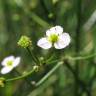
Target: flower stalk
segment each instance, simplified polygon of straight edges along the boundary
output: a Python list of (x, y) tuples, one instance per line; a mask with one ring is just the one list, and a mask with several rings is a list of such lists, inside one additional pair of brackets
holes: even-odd
[(37, 86), (35, 87), (39, 86), (51, 76), (63, 63), (64, 62), (58, 62), (56, 66), (51, 69), (41, 80), (37, 82), (35, 86)]
[(39, 62), (38, 56), (37, 58), (30, 49), (28, 46), (27, 48), (26, 48), (30, 55), (31, 55), (32, 59), (33, 60), (35, 64), (40, 64), (40, 60)]
[(25, 74), (11, 79), (5, 79), (5, 82), (10, 82), (22, 79), (26, 78), (31, 75), (31, 74), (35, 72), (35, 69), (32, 70)]
[[(78, 57), (71, 57), (70, 55), (68, 58), (65, 57), (65, 59), (62, 60), (62, 62), (54, 61), (48, 63), (57, 63), (41, 80), (37, 82), (35, 85), (35, 87), (37, 87), (39, 86), (43, 83), (58, 69), (62, 64), (65, 65), (73, 73), (74, 77), (76, 74), (75, 70), (69, 64), (65, 62), (66, 60), (84, 60), (84, 59), (88, 59), (93, 57), (96, 56), (96, 54), (93, 54), (93, 55), (91, 54), (91, 55), (83, 56), (83, 57), (79, 56)], [(5, 82), (12, 82), (12, 81), (20, 80), (26, 78), (29, 76), (33, 73), (36, 72), (36, 68), (34, 68), (32, 70), (25, 74), (11, 79), (5, 79)], [(77, 81), (79, 81), (79, 84), (88, 93), (88, 90), (86, 88), (85, 84), (80, 79), (79, 77), (78, 78), (76, 78)], [(70, 58), (69, 58), (70, 57)], [(63, 62), (64, 61), (64, 62)], [(57, 62), (58, 62), (58, 63)]]

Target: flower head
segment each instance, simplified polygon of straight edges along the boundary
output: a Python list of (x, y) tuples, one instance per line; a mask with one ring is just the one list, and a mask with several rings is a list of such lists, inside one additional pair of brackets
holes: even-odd
[(17, 44), (22, 47), (25, 48), (26, 48), (32, 45), (32, 43), (29, 37), (25, 36), (21, 36), (21, 37)]
[(57, 26), (53, 27), (46, 31), (46, 37), (41, 38), (37, 43), (38, 46), (44, 49), (48, 49), (52, 47), (53, 46), (57, 49), (62, 49), (68, 46), (71, 40), (69, 34), (67, 33), (63, 33), (63, 28), (60, 26)]
[(10, 57), (6, 57), (1, 63), (1, 64), (3, 67), (1, 70), (1, 74), (6, 74), (10, 72), (11, 70), (17, 66), (18, 66), (18, 65), (20, 62), (20, 57), (16, 57), (16, 58), (13, 56), (8, 56)]

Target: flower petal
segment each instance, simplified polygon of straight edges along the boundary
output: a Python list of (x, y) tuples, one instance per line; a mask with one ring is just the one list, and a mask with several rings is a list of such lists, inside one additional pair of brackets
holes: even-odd
[(63, 30), (64, 29), (60, 26), (57, 26), (53, 27), (46, 31), (46, 36), (50, 36), (51, 34), (55, 34), (59, 35), (62, 34)]
[(7, 62), (10, 61), (14, 61), (15, 57), (14, 59), (14, 56), (9, 56), (7, 57), (0, 63), (4, 66), (6, 66)]
[(52, 47), (51, 41), (50, 43), (47, 39), (48, 38), (41, 38), (37, 43), (38, 46), (44, 49), (48, 49)]
[(59, 40), (55, 43), (54, 42), (54, 47), (57, 49), (62, 49), (68, 46), (71, 40), (69, 34), (67, 33), (63, 33), (63, 34), (59, 36)]
[(10, 72), (13, 68), (14, 67), (3, 67), (1, 70), (1, 74), (6, 74)]
[(16, 57), (15, 61), (14, 59), (13, 67), (19, 66), (18, 65), (20, 62), (21, 57), (20, 59), (20, 57)]

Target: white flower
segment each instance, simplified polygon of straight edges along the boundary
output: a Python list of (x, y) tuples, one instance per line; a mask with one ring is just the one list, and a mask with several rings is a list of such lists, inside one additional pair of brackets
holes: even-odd
[(71, 40), (69, 34), (67, 33), (63, 33), (63, 28), (60, 26), (57, 26), (53, 27), (46, 31), (46, 37), (41, 38), (37, 43), (38, 46), (44, 49), (48, 49), (52, 47), (53, 46), (57, 49), (62, 49), (68, 46)]
[(1, 74), (6, 74), (10, 72), (11, 70), (17, 66), (18, 66), (18, 65), (20, 62), (20, 57), (16, 57), (16, 58), (13, 56), (9, 56), (5, 58), (1, 63), (1, 64), (3, 67), (1, 70)]

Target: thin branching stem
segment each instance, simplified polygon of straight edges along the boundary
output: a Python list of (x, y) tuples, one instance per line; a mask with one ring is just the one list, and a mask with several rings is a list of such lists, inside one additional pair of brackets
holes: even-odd
[(63, 64), (63, 62), (59, 62), (56, 66), (51, 69), (41, 80), (36, 83), (36, 86), (40, 86), (43, 82), (49, 78), (49, 76), (51, 76), (56, 70), (58, 68)]
[(30, 49), (31, 48), (27, 47), (27, 50), (31, 56), (33, 60), (36, 64), (40, 63), (39, 59), (36, 57)]
[(73, 60), (84, 60), (92, 58), (95, 56), (96, 56), (96, 52), (95, 54), (91, 54), (84, 56), (75, 56), (77, 57), (66, 56), (66, 59)]
[[(77, 57), (73, 57), (69, 56), (64, 59), (71, 60), (82, 60), (89, 59), (95, 56), (96, 56), (96, 54), (92, 54), (94, 55), (82, 56), (84, 57), (79, 56)], [(30, 71), (24, 75), (19, 76), (11, 79), (6, 79), (6, 81), (13, 81), (25, 78), (26, 77), (27, 77), (35, 71), (36, 70), (32, 70)], [(59, 66), (61, 63), (59, 64), (57, 64), (54, 69), (54, 66), (53, 69), (51, 69), (55, 71)], [(48, 62), (49, 63), (57, 63), (58, 61), (59, 60), (54, 60), (56, 61)], [(74, 71), (71, 70), (73, 70), (70, 66), (71, 72), (74, 73)], [(53, 71), (50, 72), (52, 75)], [(57, 66), (58, 66), (58, 67), (57, 68)]]
[(26, 78), (31, 75), (31, 74), (35, 72), (34, 68), (33, 70), (32, 70), (25, 74), (14, 78), (4, 80), (6, 81), (4, 82), (9, 82), (19, 80), (25, 78)]

